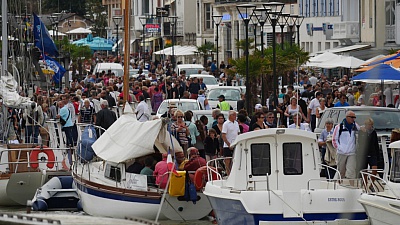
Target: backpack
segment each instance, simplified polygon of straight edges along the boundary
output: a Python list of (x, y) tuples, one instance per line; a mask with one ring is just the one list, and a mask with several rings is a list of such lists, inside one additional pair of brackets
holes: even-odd
[(33, 125), (35, 121), (39, 123), (39, 121), (37, 121), (39, 117), (38, 112), (38, 110), (34, 111), (34, 109), (33, 109), (29, 112), (31, 113), (27, 116), (27, 120), (29, 124)]

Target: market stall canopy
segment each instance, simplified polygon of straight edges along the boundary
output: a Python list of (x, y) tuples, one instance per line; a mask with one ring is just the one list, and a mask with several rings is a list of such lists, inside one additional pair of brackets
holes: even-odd
[(351, 80), (356, 81), (360, 81), (370, 83), (399, 83), (400, 81), (400, 71), (387, 64), (379, 64), (373, 68), (356, 76)]
[(73, 42), (73, 44), (80, 46), (89, 46), (91, 50), (98, 51), (111, 51), (113, 46), (113, 42), (107, 39), (99, 37), (92, 37), (91, 34), (86, 38), (84, 38)]
[[(197, 47), (195, 46), (183, 46), (177, 45), (173, 47), (174, 55), (177, 56), (194, 55), (197, 50)], [(169, 47), (162, 50), (160, 50), (156, 52), (154, 52), (154, 54), (159, 55), (172, 55), (172, 47)]]
[(67, 32), (65, 33), (68, 34), (89, 34), (93, 32), (89, 29), (83, 28), (84, 27), (80, 27), (75, 29), (74, 29)]

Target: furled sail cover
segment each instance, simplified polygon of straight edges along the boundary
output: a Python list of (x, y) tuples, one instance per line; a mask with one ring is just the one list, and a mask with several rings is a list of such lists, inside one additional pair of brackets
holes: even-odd
[(27, 107), (25, 106), (30, 106), (32, 102), (29, 98), (20, 96), (18, 93), (18, 84), (14, 78), (10, 73), (7, 73), (7, 76), (1, 76), (0, 81), (0, 96), (3, 100), (3, 104), (7, 106), (7, 107), (22, 108)]

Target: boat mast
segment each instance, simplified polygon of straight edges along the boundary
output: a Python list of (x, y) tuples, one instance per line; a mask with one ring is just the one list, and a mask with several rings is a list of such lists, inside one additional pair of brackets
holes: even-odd
[(129, 73), (130, 53), (130, 4), (130, 0), (123, 0), (122, 2), (124, 10), (124, 25), (125, 29), (124, 38), (124, 75), (123, 84), (124, 82), (123, 89), (123, 100), (125, 104), (128, 102), (129, 90)]
[(0, 74), (1, 75), (6, 75), (6, 74), (8, 70), (7, 54), (8, 50), (8, 35), (7, 30), (8, 22), (7, 5), (7, 1), (5, 0), (6, 1), (3, 0), (2, 3), (2, 70)]

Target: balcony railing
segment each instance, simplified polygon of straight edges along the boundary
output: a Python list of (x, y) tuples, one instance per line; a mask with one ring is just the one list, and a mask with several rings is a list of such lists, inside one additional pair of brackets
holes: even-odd
[[(183, 36), (184, 34), (183, 28), (184, 24), (183, 20), (179, 21), (178, 19), (175, 29), (176, 29), (176, 33), (175, 36)], [(172, 27), (169, 22), (164, 22), (164, 36), (171, 36), (172, 34)]]
[(359, 38), (359, 23), (357, 22), (341, 22), (337, 23), (333, 23), (333, 34), (332, 39), (355, 39)]
[[(269, 2), (269, 0), (215, 0), (215, 4), (224, 4), (235, 3), (239, 4), (241, 3), (256, 2), (260, 3), (261, 2)], [(292, 4), (292, 0), (281, 0), (278, 2), (281, 2), (287, 4)]]

